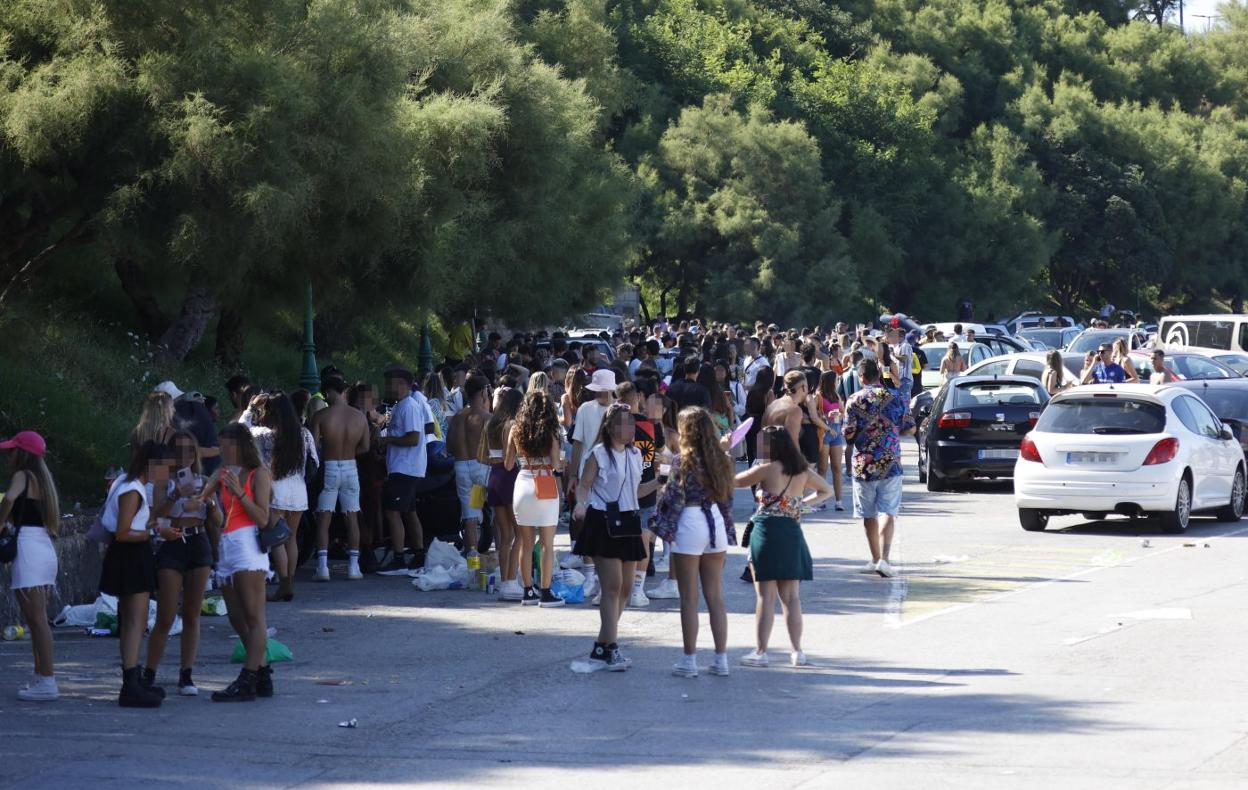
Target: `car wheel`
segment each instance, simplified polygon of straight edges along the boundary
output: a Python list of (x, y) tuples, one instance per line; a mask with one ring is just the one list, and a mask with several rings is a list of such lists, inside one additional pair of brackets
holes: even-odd
[(1226, 522), (1235, 522), (1241, 519), (1244, 511), (1245, 483), (1244, 471), (1242, 467), (1236, 471), (1233, 483), (1230, 501), (1225, 507), (1219, 509), (1216, 514), (1219, 521)]
[(1027, 531), (1045, 531), (1049, 518), (1048, 514), (1041, 510), (1028, 508), (1019, 508), (1019, 520), (1023, 529)]
[(1186, 475), (1181, 479), (1178, 489), (1174, 511), (1162, 514), (1161, 519), (1162, 531), (1169, 534), (1180, 534), (1186, 531), (1190, 520), (1191, 510), (1191, 484), (1189, 479)]
[(926, 483), (928, 476), (926, 455), (920, 443), (919, 449), (918, 468), (918, 482), (922, 483)]
[(932, 469), (932, 459), (929, 452), (926, 457), (926, 469), (925, 480), (927, 490), (931, 492), (939, 492), (947, 490), (948, 487), (943, 479), (939, 478)]

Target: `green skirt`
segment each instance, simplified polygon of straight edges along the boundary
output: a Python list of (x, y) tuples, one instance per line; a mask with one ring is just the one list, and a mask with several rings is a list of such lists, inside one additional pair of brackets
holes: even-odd
[(750, 541), (750, 551), (754, 580), (761, 581), (799, 580), (804, 581), (813, 580), (813, 562), (799, 522), (792, 518), (776, 515), (758, 514), (753, 517)]

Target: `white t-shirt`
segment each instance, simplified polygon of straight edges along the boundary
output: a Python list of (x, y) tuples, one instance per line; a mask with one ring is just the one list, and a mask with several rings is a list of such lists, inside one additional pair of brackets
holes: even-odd
[(136, 479), (127, 479), (123, 477), (115, 484), (108, 497), (105, 507), (105, 511), (101, 519), (104, 526), (109, 532), (116, 533), (118, 529), (119, 513), (119, 500), (125, 494), (132, 491), (138, 492), (140, 496), (140, 505), (130, 526), (131, 531), (138, 532), (147, 532), (147, 525), (150, 518), (150, 497), (147, 485)]
[(893, 357), (898, 364), (899, 372), (902, 381), (913, 381), (912, 365), (913, 353), (911, 346), (906, 342), (902, 342), (891, 346)]
[(578, 408), (575, 420), (575, 426), (572, 440), (582, 442), (582, 449), (577, 474), (582, 473), (591, 450), (597, 443), (597, 439), (608, 406), (601, 405), (596, 399), (583, 404)]
[(605, 512), (607, 501), (618, 501), (621, 511), (633, 511), (639, 509), (637, 490), (641, 481), (643, 462), (641, 452), (635, 447), (625, 450), (608, 451), (605, 446), (600, 445), (594, 448), (593, 453), (598, 465), (598, 472), (588, 497), (588, 506)]
[(405, 475), (422, 478), (426, 475), (427, 463), (424, 428), (428, 414), (413, 397), (409, 396), (396, 403), (390, 414), (390, 422), (384, 433), (388, 437), (400, 438), (414, 432), (419, 434), (419, 440), (417, 444), (410, 446), (387, 445), (387, 473)]
[(760, 355), (753, 357), (748, 357), (744, 365), (743, 369), (746, 387), (752, 387), (756, 384), (757, 377), (763, 368), (767, 368), (771, 367), (771, 362), (764, 356)]

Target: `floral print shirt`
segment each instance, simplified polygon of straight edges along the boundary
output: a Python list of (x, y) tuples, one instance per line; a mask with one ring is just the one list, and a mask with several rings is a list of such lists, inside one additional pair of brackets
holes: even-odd
[(854, 478), (864, 482), (878, 481), (902, 475), (900, 437), (899, 432), (914, 430), (914, 419), (907, 409), (903, 397), (894, 389), (877, 384), (868, 386), (850, 396), (845, 408), (847, 433), (853, 431), (851, 442), (854, 447)]

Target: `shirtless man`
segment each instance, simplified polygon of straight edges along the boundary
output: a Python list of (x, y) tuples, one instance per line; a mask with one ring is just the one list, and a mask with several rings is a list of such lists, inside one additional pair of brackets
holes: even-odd
[[(815, 399), (811, 395), (806, 374), (800, 369), (787, 372), (783, 380), (783, 395), (771, 403), (764, 412), (762, 427), (781, 426), (785, 428), (802, 451), (804, 457), (812, 464), (817, 464), (819, 448), (817, 428), (827, 429)], [(762, 458), (761, 443), (759, 449)]]
[(490, 469), (477, 460), (477, 452), (484, 426), (490, 417), (488, 383), (484, 376), (476, 374), (468, 377), (461, 386), (465, 406), (452, 417), (449, 424), (447, 441), (448, 449), (455, 459), (455, 477), (457, 492), (460, 500), (466, 552), (473, 553), (477, 551), (480, 524), (482, 515), (480, 507), (471, 507), (471, 493), (474, 485), (485, 487), (488, 483)]
[(324, 471), (324, 484), (317, 500), (317, 568), (314, 579), (326, 583), (330, 578), (327, 559), (330, 526), (336, 507), (340, 505), (347, 526), (349, 551), (348, 578), (354, 580), (363, 579), (359, 564), (360, 531), (359, 527), (360, 487), (356, 456), (368, 452), (370, 441), (369, 426), (364, 414), (349, 405), (344, 396), (348, 384), (341, 377), (331, 377), (322, 382), (322, 390), (329, 405), (314, 414), (310, 424), (310, 430), (320, 450)]

